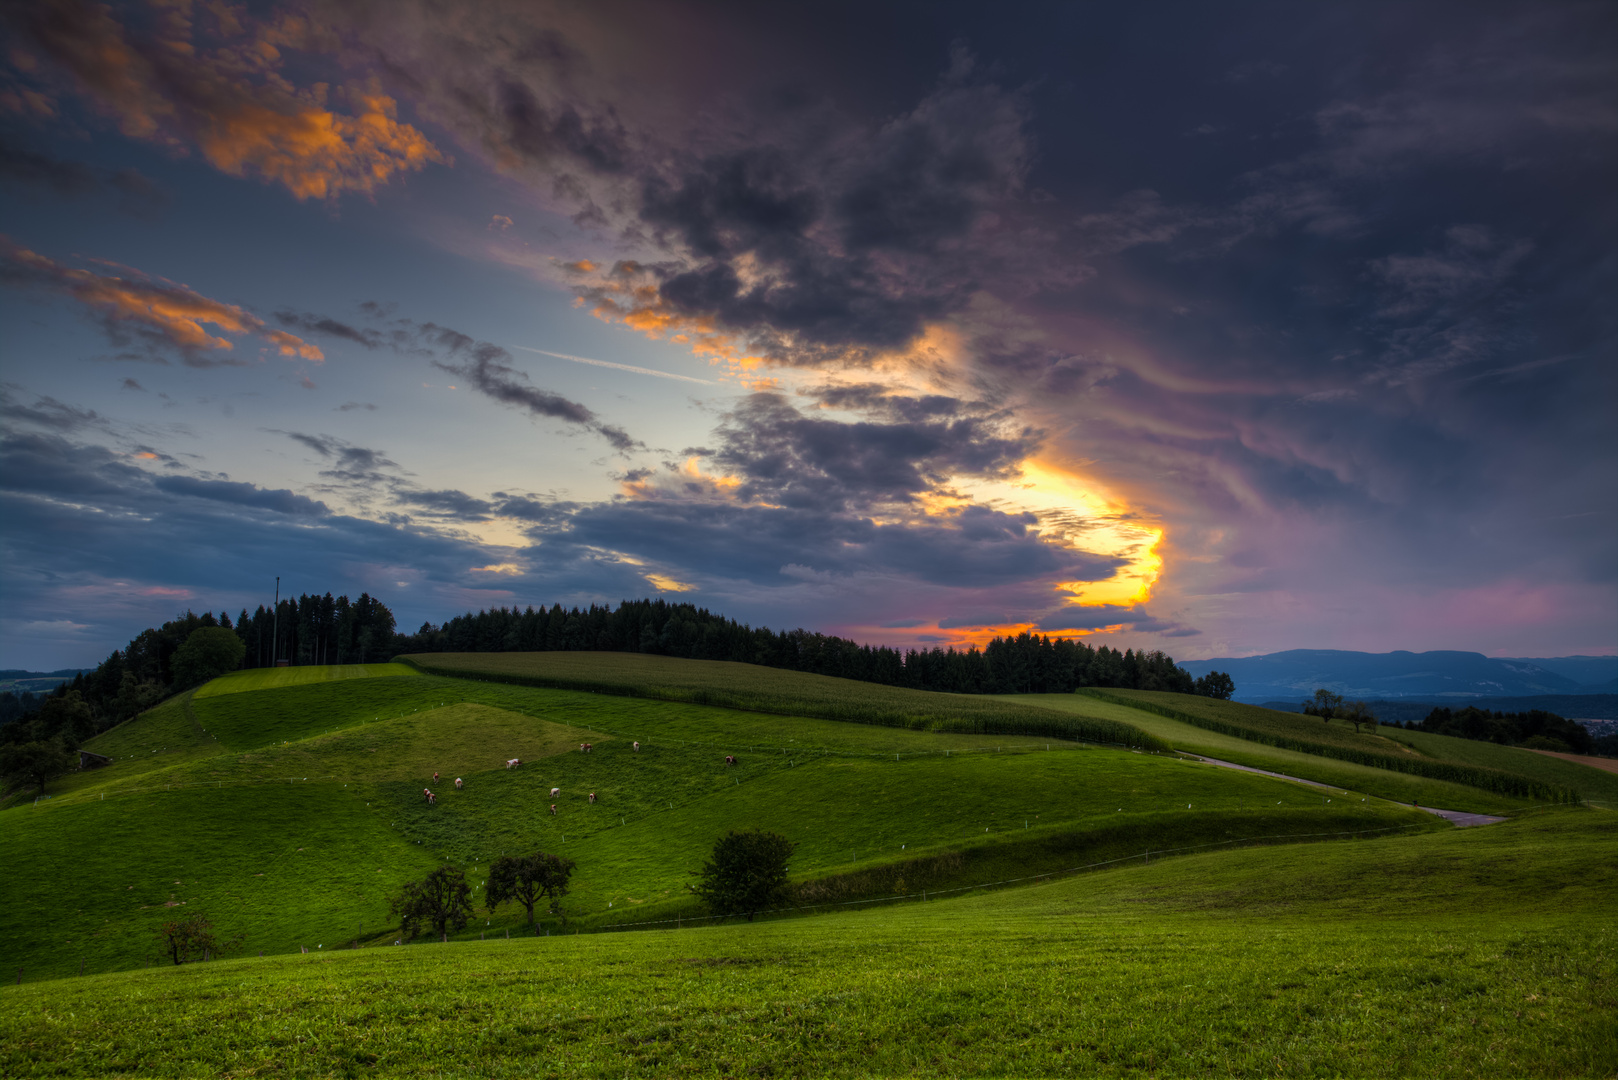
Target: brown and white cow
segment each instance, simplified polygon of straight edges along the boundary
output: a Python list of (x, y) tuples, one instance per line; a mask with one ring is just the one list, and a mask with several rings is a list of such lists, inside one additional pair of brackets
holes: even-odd
[(597, 802), (597, 795), (593, 792), (589, 792), (588, 799), (589, 803), (593, 804)]
[(456, 778), (454, 782), (454, 787), (458, 790), (463, 788), (463, 782), (461, 778)]
[(516, 758), (506, 760), (506, 766), (507, 770), (517, 767), (521, 764), (520, 759)]

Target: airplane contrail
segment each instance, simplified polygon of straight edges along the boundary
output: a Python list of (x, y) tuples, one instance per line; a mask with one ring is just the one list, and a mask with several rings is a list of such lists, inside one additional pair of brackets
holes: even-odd
[(526, 346), (514, 346), (521, 350), (579, 363), (647, 375), (705, 385), (717, 385), (711, 381), (683, 375), (619, 363), (554, 352)]

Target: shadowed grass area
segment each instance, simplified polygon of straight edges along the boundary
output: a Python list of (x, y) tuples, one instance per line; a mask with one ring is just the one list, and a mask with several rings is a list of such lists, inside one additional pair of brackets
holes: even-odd
[(1618, 837), (1607, 814), (1559, 809), (1500, 826), (1359, 843), (1219, 852), (1069, 879), (1043, 886), (846, 915), (667, 932), (492, 941), (221, 962), (0, 990), (9, 1021), (0, 1035), (0, 1070), (7, 1075), (242, 1075), (711, 1076), (1025, 1075), (1032, 1076), (1609, 1076), (1618, 1066), (1618, 929), (1608, 900), (1618, 886), (1610, 854)]

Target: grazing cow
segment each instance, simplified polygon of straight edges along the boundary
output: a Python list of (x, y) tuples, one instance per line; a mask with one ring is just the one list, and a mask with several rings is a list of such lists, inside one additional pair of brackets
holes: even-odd
[(560, 794), (560, 787), (553, 787), (550, 792), (550, 794), (553, 799), (557, 798)]
[(592, 804), (596, 803), (597, 799), (596, 793), (592, 792), (588, 794), (588, 801)]
[(461, 778), (455, 778), (454, 785), (457, 790), (462, 789), (463, 785), (463, 782)]
[(728, 766), (733, 766), (737, 764), (737, 758), (733, 755), (727, 755), (724, 760)]
[(435, 803), (436, 797), (434, 793), (428, 788), (424, 788), (424, 797), (427, 804), (431, 805)]
[(633, 743), (633, 748), (634, 752), (638, 752), (640, 748), (640, 745), (638, 741)]
[(440, 778), (439, 773), (435, 771), (432, 777), (432, 782), (439, 782)]
[(517, 767), (521, 764), (520, 759), (516, 758), (507, 760), (506, 766), (507, 770)]
[(550, 804), (550, 812), (553, 817), (557, 814), (557, 809), (556, 804)]

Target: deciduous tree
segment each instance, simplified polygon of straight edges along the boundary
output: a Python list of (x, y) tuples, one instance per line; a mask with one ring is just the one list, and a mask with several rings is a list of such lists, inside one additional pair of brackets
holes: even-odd
[(235, 942), (219, 942), (211, 923), (203, 913), (199, 912), (180, 919), (166, 922), (157, 929), (156, 934), (165, 952), (176, 965), (191, 961), (216, 957)]
[(54, 742), (31, 742), (0, 747), (0, 773), (13, 782), (37, 784), (39, 794), (44, 795), (47, 782), (74, 770), (78, 762), (77, 755)]
[(1329, 722), (1334, 716), (1338, 715), (1338, 710), (1342, 708), (1344, 700), (1343, 696), (1324, 688), (1316, 689), (1311, 701), (1305, 702), (1303, 708), (1304, 714), (1321, 717), (1324, 722)]
[(784, 900), (787, 892), (788, 861), (796, 845), (780, 834), (755, 830), (731, 831), (717, 841), (711, 857), (701, 870), (701, 880), (693, 889), (716, 915), (745, 914), (751, 922), (756, 913)]
[(430, 926), (437, 936), (444, 937), (451, 928), (459, 930), (466, 926), (472, 914), (471, 892), (461, 868), (446, 865), (432, 872), (420, 881), (406, 882), (399, 895), (390, 900), (390, 913), (399, 917), (402, 932), (408, 937), (414, 937), (423, 926)]
[(1194, 689), (1196, 694), (1223, 700), (1229, 700), (1233, 694), (1235, 688), (1233, 678), (1227, 673), (1215, 671), (1210, 671), (1207, 675), (1199, 677), (1195, 680)]
[(176, 690), (200, 685), (240, 667), (245, 653), (245, 645), (237, 634), (232, 630), (217, 626), (208, 626), (193, 630), (172, 657), (171, 666)]
[(1365, 726), (1374, 731), (1378, 723), (1377, 718), (1373, 715), (1364, 701), (1358, 700), (1349, 705), (1341, 712), (1341, 717), (1354, 725), (1356, 734), (1358, 734), (1361, 727)]
[(571, 859), (541, 852), (523, 856), (503, 856), (491, 863), (484, 902), (492, 913), (498, 905), (513, 899), (525, 908), (530, 926), (535, 927), (534, 907), (540, 900), (548, 900), (548, 910), (554, 914), (559, 912), (559, 901), (569, 890), (569, 881), (575, 865)]

